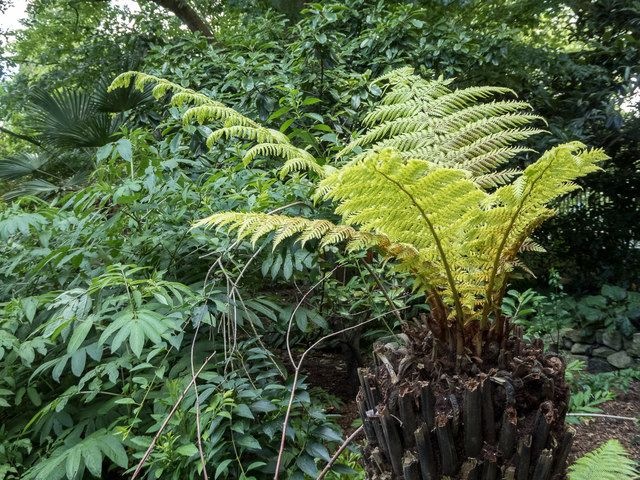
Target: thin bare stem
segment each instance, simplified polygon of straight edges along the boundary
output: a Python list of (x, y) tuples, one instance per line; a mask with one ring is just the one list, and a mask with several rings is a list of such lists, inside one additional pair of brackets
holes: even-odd
[(293, 322), (293, 318), (304, 301), (311, 293), (316, 287), (322, 283), (328, 278), (339, 268), (347, 264), (344, 262), (335, 267), (329, 272), (326, 274), (315, 284), (306, 292), (297, 304), (290, 316), (287, 329), (286, 338), (286, 343), (288, 355), (292, 365), (296, 370), (299, 369), (300, 365), (296, 365), (290, 348), (290, 334)]
[(333, 456), (319, 475), (315, 480), (321, 480), (330, 470), (333, 465), (337, 459), (351, 442), (359, 435), (361, 434), (364, 429), (364, 425), (362, 425), (352, 433), (345, 441), (338, 450)]
[(206, 358), (203, 364), (193, 377), (187, 386), (183, 391), (177, 402), (175, 404), (167, 417), (158, 431), (144, 455), (138, 464), (136, 470), (130, 480), (135, 480), (154, 447), (158, 439), (183, 400), (185, 395), (195, 382), (196, 379), (211, 359), (215, 356), (216, 352), (214, 352)]
[(196, 416), (197, 442), (203, 471), (204, 479), (208, 480), (208, 477), (202, 444), (202, 436), (200, 420), (200, 410), (199, 395), (197, 389), (197, 384), (194, 363), (194, 353), (196, 340), (204, 314), (204, 309), (201, 314), (201, 318), (196, 327), (190, 351), (190, 363), (192, 378), (194, 384), (195, 400)]
[[(297, 366), (294, 365), (295, 369), (293, 385), (288, 406), (286, 412), (285, 419), (283, 425), (283, 433), (281, 438), (281, 442), (274, 478), (274, 480), (278, 480), (281, 462), (284, 451), (284, 447), (286, 436), (286, 429), (290, 416), (295, 395), (295, 390), (300, 368), (307, 354), (312, 350), (320, 343), (330, 338), (351, 330), (355, 329), (379, 319), (393, 312), (388, 310), (387, 312), (349, 327), (345, 328), (322, 337), (309, 347), (301, 356)], [(410, 307), (403, 307), (398, 310), (404, 310)]]
[(590, 417), (605, 418), (632, 421), (636, 423), (640, 422), (640, 419), (638, 418), (619, 416), (603, 414), (591, 414), (571, 413), (567, 413), (566, 416), (581, 417)]
[(380, 279), (373, 269), (365, 262), (361, 262), (369, 272), (376, 282), (380, 288), (388, 303), (390, 307), (394, 309), (393, 311), (401, 325), (403, 320), (399, 313), (398, 309), (385, 288)]

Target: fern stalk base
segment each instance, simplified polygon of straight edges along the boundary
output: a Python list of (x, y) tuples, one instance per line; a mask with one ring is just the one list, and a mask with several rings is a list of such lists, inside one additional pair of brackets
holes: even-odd
[(565, 480), (566, 462), (574, 434), (564, 423), (568, 402), (568, 387), (564, 384), (565, 362), (560, 356), (543, 354), (541, 341), (528, 345), (513, 337), (508, 340), (506, 351), (495, 350), (481, 361), (472, 361), (466, 356), (460, 371), (448, 356), (438, 355), (431, 359), (434, 342), (429, 339), (418, 345), (414, 338), (406, 345), (377, 345), (376, 354), (385, 361), (369, 370), (359, 370), (361, 385), (357, 400), (367, 438), (363, 453), (368, 480), (438, 480), (448, 478), (452, 480)]

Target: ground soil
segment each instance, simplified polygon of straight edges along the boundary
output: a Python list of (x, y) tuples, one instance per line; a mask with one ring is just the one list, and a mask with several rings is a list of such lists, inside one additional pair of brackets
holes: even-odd
[[(313, 386), (317, 386), (337, 397), (344, 403), (340, 407), (330, 407), (330, 412), (338, 415), (337, 421), (342, 428), (346, 436), (355, 431), (354, 422), (358, 417), (358, 413), (344, 362), (340, 354), (319, 352), (306, 358), (301, 370), (307, 377), (307, 381)], [(570, 464), (582, 455), (595, 449), (610, 439), (618, 439), (630, 453), (631, 458), (640, 460), (640, 427), (630, 420), (619, 420), (608, 418), (588, 418), (573, 426), (577, 432), (569, 459)], [(631, 383), (626, 393), (621, 391), (617, 392), (616, 399), (600, 405), (603, 414), (626, 417), (638, 418), (640, 414), (640, 381)]]

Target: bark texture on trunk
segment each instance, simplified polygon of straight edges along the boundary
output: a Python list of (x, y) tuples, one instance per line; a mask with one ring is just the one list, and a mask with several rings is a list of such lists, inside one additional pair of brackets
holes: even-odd
[[(368, 480), (440, 480), (444, 478), (455, 480), (565, 480), (566, 463), (574, 432), (564, 425), (569, 390), (564, 385), (564, 362), (558, 357), (546, 357), (539, 348), (535, 354), (533, 349), (509, 362), (514, 371), (492, 368), (487, 371), (456, 375), (440, 374), (434, 378), (415, 370), (402, 380), (388, 371), (396, 366), (387, 361), (368, 371), (360, 368), (359, 375), (361, 385), (357, 400), (367, 437), (363, 454)], [(386, 360), (395, 356), (387, 349)]]
[(167, 9), (175, 15), (193, 32), (201, 32), (204, 36), (208, 38), (210, 43), (217, 43), (213, 33), (209, 27), (193, 8), (184, 0), (152, 0), (154, 3)]

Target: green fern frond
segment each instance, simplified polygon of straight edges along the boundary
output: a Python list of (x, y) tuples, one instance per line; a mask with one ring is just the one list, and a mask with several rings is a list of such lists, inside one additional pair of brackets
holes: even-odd
[[(339, 152), (337, 157), (344, 157), (359, 147), (363, 151), (352, 157), (351, 162), (361, 162), (372, 152), (380, 152), (387, 148), (392, 148), (399, 152), (406, 161), (419, 160), (442, 167), (468, 170), (477, 185), (486, 189), (494, 188), (503, 185), (515, 177), (518, 172), (513, 170), (496, 173), (496, 169), (518, 154), (530, 149), (512, 145), (544, 130), (525, 126), (542, 118), (525, 110), (532, 108), (527, 102), (507, 100), (496, 100), (481, 102), (494, 96), (513, 92), (509, 89), (497, 87), (475, 87), (452, 91), (447, 88), (449, 80), (426, 81), (412, 74), (410, 69), (401, 69), (397, 75), (389, 73), (374, 82), (380, 85), (386, 85), (387, 91), (382, 104), (364, 118), (363, 123), (368, 129)], [(330, 184), (325, 182), (320, 185), (320, 195), (327, 195), (331, 190)]]
[(511, 182), (513, 178), (520, 175), (522, 171), (515, 169), (502, 170), (504, 171), (490, 173), (490, 174), (475, 176), (472, 180), (475, 184), (484, 189), (488, 189), (501, 186)]
[(151, 75), (134, 71), (130, 71), (119, 75), (109, 86), (108, 91), (111, 91), (117, 88), (130, 86), (131, 81), (135, 79), (134, 87), (142, 92), (146, 84), (151, 83), (156, 85), (152, 91), (155, 98), (158, 99), (165, 95), (169, 91), (177, 92), (172, 98), (172, 105), (179, 105), (191, 103), (200, 104), (218, 103), (206, 96), (164, 79)]
[(258, 124), (233, 109), (220, 104), (204, 104), (188, 109), (183, 116), (183, 120), (186, 124), (191, 120), (195, 119), (198, 123), (203, 124), (213, 120), (217, 121), (221, 120), (225, 122), (225, 126), (237, 125), (261, 128)]
[[(348, 241), (347, 248), (352, 249), (379, 247), (388, 247), (391, 243), (385, 235), (362, 232), (346, 225), (337, 225), (327, 220), (311, 220), (283, 215), (271, 215), (264, 213), (253, 213), (225, 212), (214, 214), (193, 224), (192, 229), (203, 227), (208, 228), (215, 227), (219, 229), (226, 227), (231, 232), (236, 230), (239, 240), (250, 236), (252, 245), (256, 244), (259, 239), (270, 232), (276, 232), (273, 244), (273, 248), (277, 247), (282, 241), (295, 236), (301, 244), (318, 239), (325, 245)], [(399, 246), (395, 246), (399, 250), (403, 249)], [(405, 246), (403, 250), (409, 250)]]
[(616, 440), (610, 440), (594, 451), (587, 454), (576, 461), (576, 463), (569, 467), (569, 480), (630, 480), (637, 479), (639, 474), (637, 467), (637, 463), (631, 460), (627, 457), (627, 453), (623, 446)]
[(255, 127), (243, 124), (225, 127), (217, 130), (208, 136), (206, 142), (208, 147), (211, 148), (218, 139), (223, 138), (239, 137), (248, 140), (253, 140), (262, 143), (266, 142), (275, 143), (288, 143), (288, 138), (283, 134), (277, 130), (270, 129), (262, 127)]

